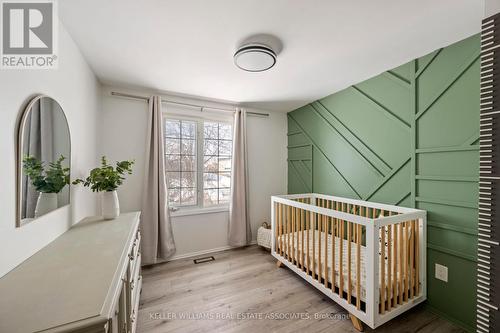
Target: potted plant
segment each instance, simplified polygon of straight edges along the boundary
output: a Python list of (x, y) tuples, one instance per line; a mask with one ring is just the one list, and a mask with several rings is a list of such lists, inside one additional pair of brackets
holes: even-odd
[(91, 170), (89, 176), (84, 179), (76, 179), (73, 183), (74, 185), (82, 183), (84, 187), (89, 187), (94, 192), (101, 192), (101, 203), (102, 215), (104, 219), (113, 219), (119, 216), (120, 213), (118, 197), (116, 190), (123, 183), (125, 174), (132, 174), (132, 166), (135, 161), (124, 161), (116, 162), (116, 168), (108, 164), (106, 157), (102, 155), (101, 162), (101, 166)]
[(65, 157), (61, 155), (55, 162), (50, 162), (46, 171), (45, 169), (44, 163), (33, 156), (25, 156), (23, 160), (23, 168), (24, 172), (31, 181), (32, 184), (39, 193), (35, 210), (35, 218), (43, 215), (53, 210), (57, 209), (58, 205), (57, 199), (57, 195), (65, 186), (69, 184), (70, 176), (69, 167), (63, 167), (62, 163), (65, 159)]

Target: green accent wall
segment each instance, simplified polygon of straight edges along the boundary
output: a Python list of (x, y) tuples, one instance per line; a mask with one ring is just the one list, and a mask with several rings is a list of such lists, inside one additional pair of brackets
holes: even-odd
[[(431, 309), (472, 331), (475, 325), (475, 305), (478, 183), (479, 167), (479, 63), (480, 43), (479, 36), (474, 36), (410, 62), (288, 113), (288, 193), (315, 192), (423, 209), (428, 212), (428, 241), (427, 245), (428, 277), (428, 304)], [(434, 278), (435, 262), (447, 266), (449, 278), (448, 284)]]

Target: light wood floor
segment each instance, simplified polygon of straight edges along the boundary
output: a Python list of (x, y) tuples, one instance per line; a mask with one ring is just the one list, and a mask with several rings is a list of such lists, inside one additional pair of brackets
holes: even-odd
[[(251, 246), (246, 248), (221, 252), (213, 254), (217, 261), (195, 265), (191, 259), (179, 260), (143, 269), (143, 286), (138, 319), (138, 332), (266, 332), (355, 332), (345, 310), (286, 268), (276, 268), (275, 259), (266, 251), (256, 246)], [(456, 326), (419, 306), (378, 328), (375, 332), (465, 332)], [(283, 316), (301, 316), (305, 319), (293, 318), (283, 319)], [(365, 332), (373, 332), (365, 324)], [(272, 316), (281, 316), (273, 320)]]

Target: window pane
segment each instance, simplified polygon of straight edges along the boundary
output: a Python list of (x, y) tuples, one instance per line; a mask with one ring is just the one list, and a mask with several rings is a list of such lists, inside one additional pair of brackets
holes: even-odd
[(218, 141), (216, 140), (205, 139), (204, 142), (204, 155), (218, 155)]
[(180, 152), (180, 140), (178, 139), (173, 139), (167, 138), (166, 141), (165, 153), (168, 154), (179, 154)]
[(166, 155), (166, 164), (165, 166), (167, 171), (180, 171), (180, 156), (178, 155)]
[(232, 138), (232, 125), (228, 124), (220, 123), (219, 126), (219, 137), (220, 139), (231, 140)]
[(194, 122), (181, 121), (183, 122), (181, 124), (182, 138), (189, 138), (194, 139), (196, 136), (196, 123)]
[(196, 190), (194, 189), (182, 189), (181, 192), (181, 204), (184, 205), (196, 205)]
[(175, 120), (166, 120), (165, 123), (165, 135), (166, 137), (179, 138), (180, 136), (180, 122)]
[(219, 192), (219, 204), (226, 203), (228, 203), (230, 199), (230, 189), (220, 189)]
[(185, 188), (186, 187), (196, 187), (196, 173), (194, 172), (182, 172), (181, 175), (181, 187)]
[(211, 189), (207, 190), (204, 190), (204, 206), (207, 206), (214, 205), (218, 204), (218, 190), (216, 189)]
[(194, 156), (181, 156), (181, 169), (183, 172), (188, 171), (196, 171), (196, 157)]
[(232, 141), (219, 141), (219, 155), (230, 156), (232, 155)]
[(180, 173), (178, 172), (167, 172), (167, 188), (170, 189), (176, 188), (180, 187)]
[(195, 155), (196, 153), (196, 142), (195, 140), (187, 139), (182, 139), (181, 142), (181, 154), (186, 155)]
[(219, 160), (219, 171), (223, 171), (230, 172), (231, 170), (232, 165), (231, 162), (231, 157), (220, 157)]
[(168, 202), (171, 204), (175, 205), (179, 205), (180, 203), (180, 190), (176, 189), (172, 190), (168, 190)]
[(217, 172), (218, 170), (218, 165), (217, 160), (218, 160), (217, 156), (205, 156), (204, 159), (204, 172)]
[(222, 188), (229, 188), (231, 185), (231, 173), (225, 172), (221, 173), (219, 173), (219, 187)]
[(217, 188), (218, 186), (218, 174), (216, 173), (204, 173), (203, 176), (203, 186), (205, 189), (210, 188)]
[(215, 139), (219, 138), (218, 137), (218, 123), (214, 122), (204, 122), (204, 138)]
[[(171, 205), (181, 206), (196, 205), (198, 202), (198, 191), (197, 154), (198, 150), (197, 143), (197, 121), (175, 120), (165, 120), (165, 156), (166, 172), (168, 191), (168, 200)], [(215, 181), (219, 180), (216, 176)], [(214, 171), (217, 171), (217, 165)]]

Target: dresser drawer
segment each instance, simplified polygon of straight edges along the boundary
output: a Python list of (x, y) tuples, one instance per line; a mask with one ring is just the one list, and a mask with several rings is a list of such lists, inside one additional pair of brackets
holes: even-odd
[(141, 237), (140, 231), (137, 231), (131, 250), (129, 254), (129, 260), (130, 264), (129, 265), (131, 272), (134, 272), (138, 256), (140, 255)]
[(128, 281), (127, 295), (128, 301), (128, 332), (135, 333), (138, 311), (140, 294), (142, 285), (141, 266), (141, 255), (140, 251), (141, 245), (141, 236), (140, 231), (137, 231), (129, 256), (129, 264), (127, 281)]
[(132, 309), (131, 318), (131, 324), (132, 332), (136, 332), (139, 303), (140, 293), (142, 286), (142, 277), (140, 274), (138, 277), (135, 293), (136, 296), (134, 305)]
[(132, 308), (134, 308), (139, 299), (141, 283), (142, 283), (141, 268), (141, 256), (139, 252), (138, 258), (137, 256), (135, 264), (135, 268), (131, 273), (130, 286), (131, 300)]

